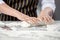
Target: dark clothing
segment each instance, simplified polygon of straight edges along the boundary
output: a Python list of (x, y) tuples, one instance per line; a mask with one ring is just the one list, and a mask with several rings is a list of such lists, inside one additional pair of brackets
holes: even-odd
[[(15, 9), (18, 10), (18, 11), (23, 13), (31, 17), (37, 17), (37, 12), (36, 12), (38, 1), (39, 0), (3, 0), (6, 4)], [(1, 14), (1, 21), (19, 21), (17, 18), (3, 14)]]

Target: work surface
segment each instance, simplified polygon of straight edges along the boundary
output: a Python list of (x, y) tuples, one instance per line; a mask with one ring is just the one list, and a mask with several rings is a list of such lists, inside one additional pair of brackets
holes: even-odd
[[(6, 30), (3, 32), (3, 30), (0, 29), (0, 40), (60, 40), (60, 21), (57, 21), (55, 23), (51, 24), (52, 25), (42, 26), (42, 27), (20, 28), (19, 31), (7, 31)], [(6, 35), (10, 33), (10, 35)], [(8, 33), (6, 34), (6, 33)], [(5, 33), (5, 34), (4, 34)]]

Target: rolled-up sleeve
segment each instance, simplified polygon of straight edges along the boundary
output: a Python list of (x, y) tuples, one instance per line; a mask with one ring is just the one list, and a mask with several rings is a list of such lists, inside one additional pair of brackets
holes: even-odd
[(0, 0), (0, 4), (4, 3), (4, 1), (2, 0)]
[(56, 7), (55, 2), (55, 0), (42, 0), (42, 9), (43, 11), (46, 7), (50, 7), (53, 11), (54, 12)]

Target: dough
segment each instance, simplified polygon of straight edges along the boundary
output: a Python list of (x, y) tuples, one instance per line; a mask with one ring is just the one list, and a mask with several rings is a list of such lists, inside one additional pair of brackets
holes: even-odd
[(13, 22), (5, 25), (10, 26), (16, 26), (20, 25), (22, 27), (29, 27), (30, 25), (30, 24), (24, 21), (20, 22)]
[(21, 22), (20, 26), (23, 27), (30, 27), (32, 25), (24, 21), (22, 22)]

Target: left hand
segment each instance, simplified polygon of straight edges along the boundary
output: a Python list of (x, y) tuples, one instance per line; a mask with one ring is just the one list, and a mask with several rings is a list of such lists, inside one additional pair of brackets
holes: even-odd
[(46, 23), (46, 24), (50, 24), (54, 22), (53, 17), (52, 19), (52, 15), (51, 17), (49, 13), (42, 12), (41, 11), (40, 16), (37, 17), (37, 19)]

